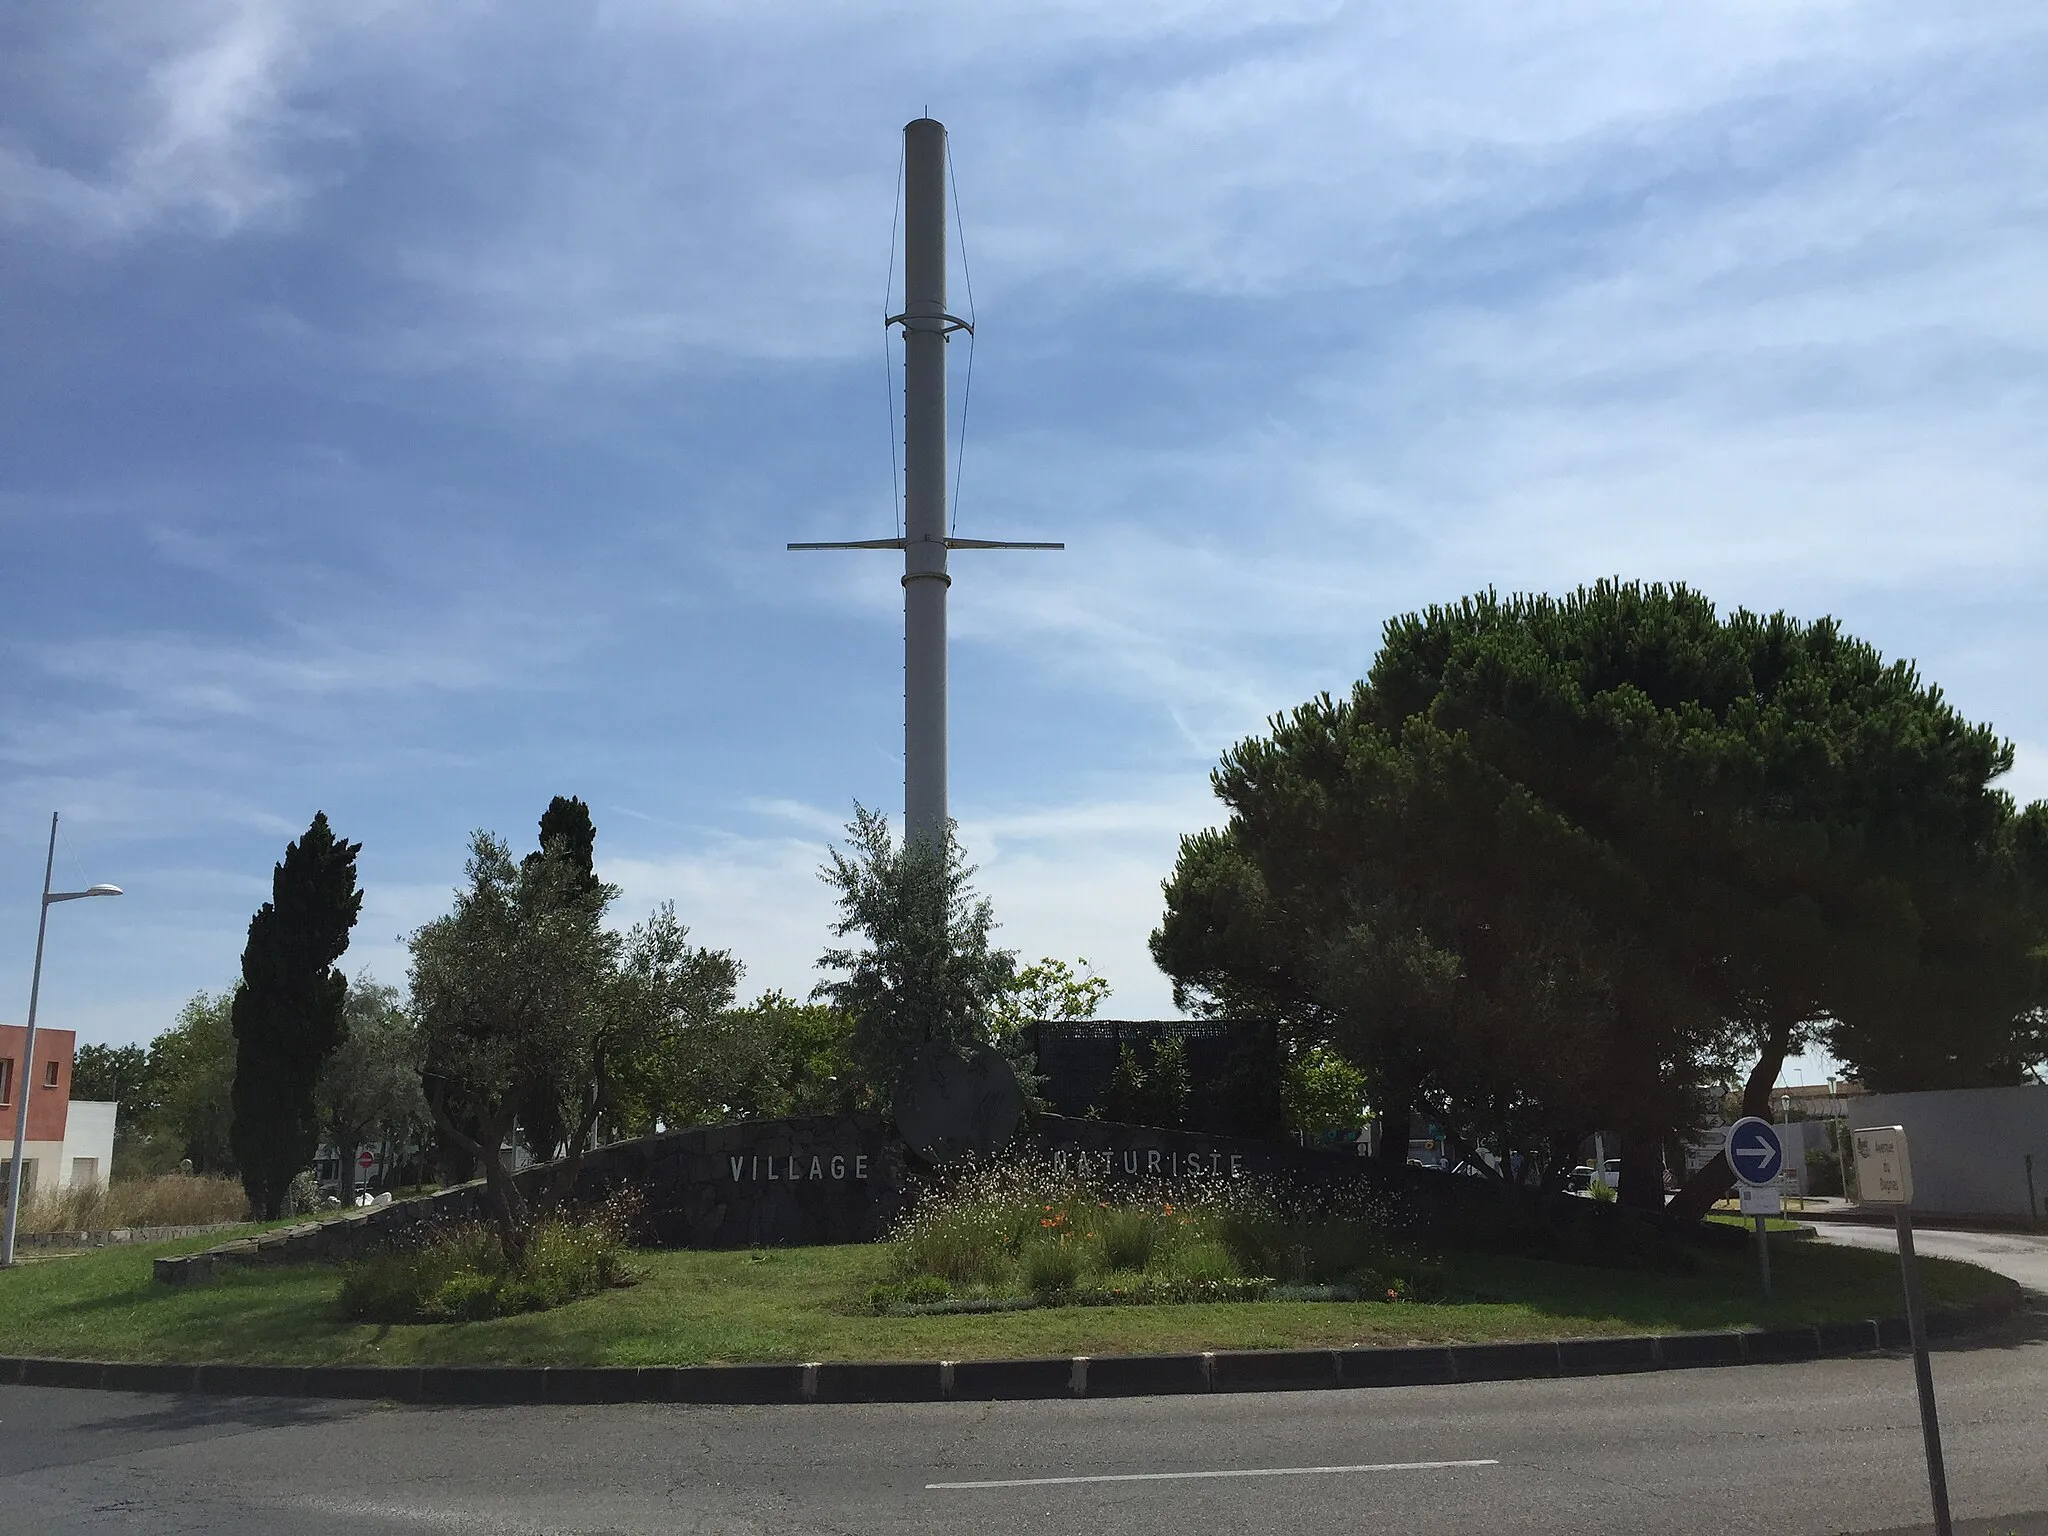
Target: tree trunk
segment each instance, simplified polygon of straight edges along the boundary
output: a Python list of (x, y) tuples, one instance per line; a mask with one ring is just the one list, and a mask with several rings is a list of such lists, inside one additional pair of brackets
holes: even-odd
[(503, 1143), (514, 1116), (508, 1109), (500, 1117), (485, 1117), (480, 1124), (478, 1139), (472, 1140), (457, 1127), (447, 1113), (438, 1095), (431, 1095), (428, 1103), (442, 1135), (482, 1165), (487, 1187), (487, 1200), (507, 1264), (516, 1270), (524, 1264), (531, 1227), (531, 1214), (504, 1160)]
[[(1735, 1182), (1733, 1170), (1724, 1152), (1719, 1154), (1690, 1178), (1667, 1208), (1674, 1220), (1693, 1224), (1703, 1220), (1716, 1202), (1728, 1195)], [(1742, 1115), (1768, 1118), (1769, 1096), (1788, 1053), (1795, 1023), (1773, 1024), (1768, 1032), (1758, 1061), (1746, 1080), (1742, 1104)]]
[(1663, 1167), (1659, 1133), (1653, 1130), (1636, 1128), (1622, 1132), (1620, 1183), (1617, 1202), (1624, 1207), (1653, 1212), (1664, 1209)]
[(1407, 1164), (1410, 1124), (1413, 1111), (1413, 1091), (1405, 1086), (1390, 1084), (1382, 1091), (1380, 1103), (1376, 1106), (1379, 1116), (1380, 1134), (1373, 1161), (1378, 1169), (1389, 1174), (1397, 1174)]
[(601, 1096), (595, 1091), (589, 1095), (585, 1114), (579, 1124), (571, 1129), (571, 1139), (567, 1151), (542, 1187), (540, 1203), (543, 1209), (551, 1209), (573, 1195), (586, 1150), (593, 1143), (593, 1134), (600, 1114)]
[(337, 1131), (336, 1140), (340, 1163), (337, 1180), (337, 1194), (344, 1209), (353, 1207), (356, 1187), (355, 1149), (360, 1139), (360, 1132), (350, 1128)]

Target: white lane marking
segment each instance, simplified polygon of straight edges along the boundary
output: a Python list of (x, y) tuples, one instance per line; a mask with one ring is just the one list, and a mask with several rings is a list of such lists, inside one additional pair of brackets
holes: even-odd
[(1247, 1478), (1277, 1476), (1321, 1475), (1445, 1469), (1499, 1465), (1498, 1459), (1477, 1459), (1374, 1464), (1165, 1472), (1044, 1477), (932, 1483), (925, 1485), (926, 1491), (1204, 1479)]

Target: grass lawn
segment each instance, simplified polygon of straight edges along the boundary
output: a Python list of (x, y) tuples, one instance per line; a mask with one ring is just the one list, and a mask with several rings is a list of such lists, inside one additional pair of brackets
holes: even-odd
[[(889, 1253), (872, 1245), (747, 1252), (666, 1251), (636, 1255), (642, 1281), (547, 1312), (474, 1323), (394, 1326), (349, 1322), (336, 1305), (339, 1271), (321, 1266), (250, 1268), (201, 1287), (160, 1286), (149, 1280), (152, 1257), (206, 1247), (204, 1239), (97, 1251), (0, 1271), (0, 1354), (194, 1362), (651, 1364), (832, 1359), (961, 1358), (1519, 1339), (1767, 1326), (1898, 1314), (1903, 1308), (1897, 1262), (1884, 1253), (1789, 1242), (1773, 1243), (1774, 1305), (1762, 1304), (1750, 1255), (1715, 1256), (1690, 1276), (1652, 1276), (1491, 1257), (1452, 1255), (1446, 1261), (1451, 1299), (1439, 1304), (1265, 1302), (1117, 1308), (1057, 1308), (997, 1314), (881, 1317), (864, 1308), (865, 1289), (885, 1276)], [(2006, 1283), (1976, 1266), (1923, 1257), (1921, 1266), (1931, 1308), (1961, 1305), (1996, 1293)]]
[[(1753, 1232), (1755, 1218), (1722, 1212), (1715, 1210), (1704, 1219), (1718, 1224), (1733, 1226), (1748, 1232)], [(1805, 1230), (1806, 1225), (1795, 1218), (1780, 1216), (1765, 1217), (1766, 1230), (1771, 1233), (1796, 1232)]]

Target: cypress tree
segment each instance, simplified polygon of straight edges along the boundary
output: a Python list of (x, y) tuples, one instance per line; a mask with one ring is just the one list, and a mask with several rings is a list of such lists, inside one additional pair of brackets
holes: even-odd
[[(601, 884), (594, 871), (594, 848), (597, 832), (588, 805), (577, 796), (554, 796), (538, 821), (539, 851), (527, 854), (521, 866), (529, 870), (550, 852), (566, 862), (571, 872), (571, 893), (586, 900), (598, 900)], [(537, 1062), (519, 1093), (518, 1122), (529, 1150), (535, 1158), (550, 1159), (569, 1136), (577, 1107), (564, 1102), (572, 1090), (548, 1062)]]
[(364, 896), (356, 885), (355, 858), (361, 847), (335, 837), (322, 811), (274, 869), (272, 898), (252, 917), (231, 1015), (236, 1045), (231, 1142), (254, 1213), (266, 1220), (281, 1216), (291, 1179), (311, 1165), (319, 1142), (320, 1118), (314, 1094), (322, 1067), (345, 1035), (346, 979), (335, 963), (344, 954)]
[[(553, 796), (539, 822), (539, 842), (542, 853), (553, 846), (577, 871), (577, 890), (584, 895), (594, 895), (600, 883), (594, 871), (594, 846), (597, 833), (588, 805), (578, 797)], [(541, 853), (527, 855), (528, 863), (541, 857)]]

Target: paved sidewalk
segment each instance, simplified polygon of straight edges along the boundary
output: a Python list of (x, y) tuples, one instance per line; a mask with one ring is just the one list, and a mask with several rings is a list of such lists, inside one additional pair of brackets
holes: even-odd
[[(2008, 1277), (2031, 1290), (2048, 1296), (2048, 1234), (1916, 1228), (1913, 1236), (1918, 1254), (1969, 1261)], [(1818, 1241), (1896, 1253), (1896, 1232), (1891, 1226), (1870, 1226), (1840, 1222), (1815, 1222)]]

